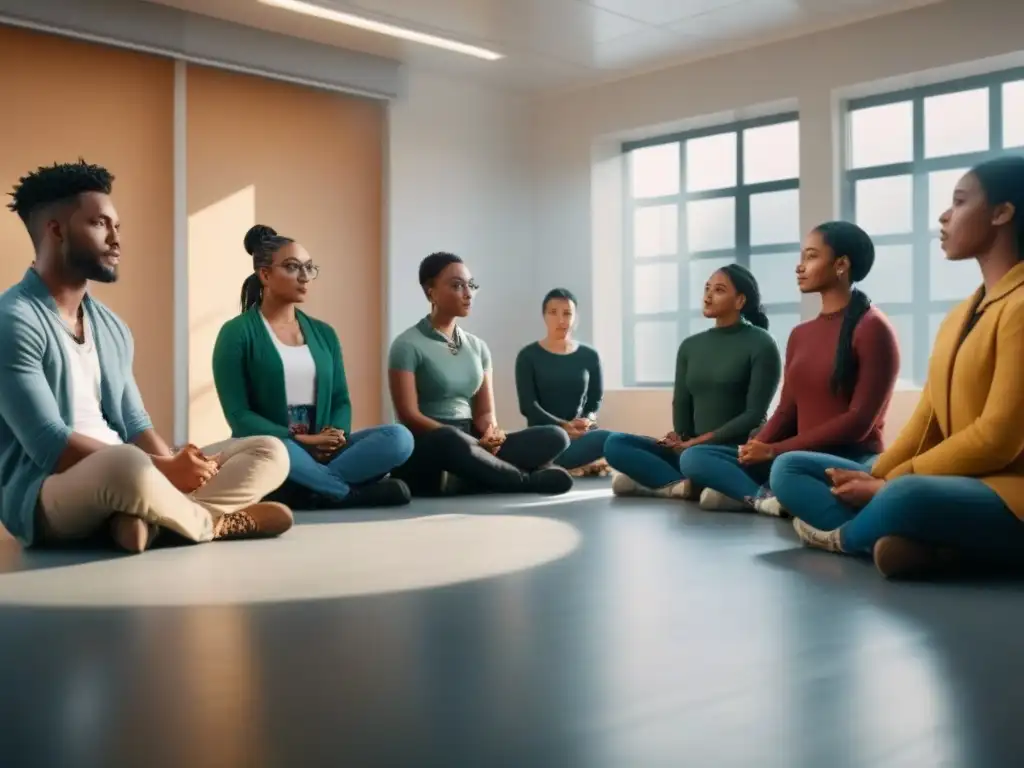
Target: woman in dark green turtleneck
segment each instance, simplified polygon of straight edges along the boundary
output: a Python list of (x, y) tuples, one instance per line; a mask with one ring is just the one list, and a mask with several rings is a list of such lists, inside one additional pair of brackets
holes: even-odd
[(714, 273), (706, 283), (704, 295), (704, 316), (715, 320), (715, 327), (685, 339), (678, 349), (673, 400), (673, 431), (659, 440), (626, 434), (613, 434), (605, 443), (605, 457), (617, 474), (612, 486), (616, 495), (651, 495), (672, 498), (691, 498), (693, 490), (678, 468), (680, 453), (693, 446), (707, 444), (737, 446), (746, 442), (752, 432), (762, 424), (781, 377), (782, 361), (775, 341), (767, 332), (768, 320), (761, 306), (759, 286), (748, 269), (733, 263)]
[(546, 337), (523, 348), (517, 356), (515, 372), (519, 407), (529, 426), (556, 425), (562, 428), (572, 441), (554, 463), (576, 474), (604, 474), (608, 470), (603, 458), (605, 441), (611, 432), (597, 428), (597, 416), (603, 396), (603, 382), (600, 358), (596, 350), (574, 340), (571, 335), (576, 323), (577, 298), (567, 289), (555, 288), (547, 294), (541, 305), (547, 332)]

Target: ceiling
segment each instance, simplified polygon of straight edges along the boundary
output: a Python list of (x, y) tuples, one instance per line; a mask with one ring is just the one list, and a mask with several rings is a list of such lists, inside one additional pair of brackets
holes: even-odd
[(322, 43), (399, 59), (413, 68), (470, 78), (531, 92), (581, 87), (671, 65), (841, 25), (942, 0), (344, 0), (311, 0), (317, 4), (500, 51), (505, 58), (490, 62), (384, 36), (262, 5), (255, 0), (146, 0)]

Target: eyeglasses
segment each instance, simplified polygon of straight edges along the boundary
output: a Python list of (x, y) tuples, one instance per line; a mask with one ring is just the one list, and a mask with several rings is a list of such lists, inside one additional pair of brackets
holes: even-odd
[(453, 291), (460, 293), (468, 291), (474, 293), (480, 290), (479, 284), (472, 280), (467, 282), (460, 279), (457, 279), (450, 282), (450, 286)]
[(276, 265), (290, 276), (295, 277), (302, 271), (308, 276), (310, 280), (316, 280), (319, 274), (319, 267), (311, 262), (303, 264), (296, 262), (288, 262), (282, 265)]

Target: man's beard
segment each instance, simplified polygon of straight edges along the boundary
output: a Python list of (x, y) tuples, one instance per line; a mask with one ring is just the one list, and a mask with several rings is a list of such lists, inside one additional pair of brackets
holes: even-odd
[(100, 261), (102, 254), (97, 254), (93, 251), (79, 246), (69, 240), (65, 260), (65, 266), (69, 273), (87, 281), (92, 281), (102, 283), (115, 283), (118, 278), (118, 271), (116, 266), (112, 267), (104, 264)]

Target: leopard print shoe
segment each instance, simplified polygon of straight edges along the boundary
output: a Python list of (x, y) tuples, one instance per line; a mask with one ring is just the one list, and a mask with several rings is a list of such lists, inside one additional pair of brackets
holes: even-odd
[(291, 528), (294, 520), (291, 510), (282, 503), (265, 501), (254, 504), (247, 508), (234, 513), (224, 515), (217, 521), (214, 531), (214, 540), (232, 540), (277, 537)]

